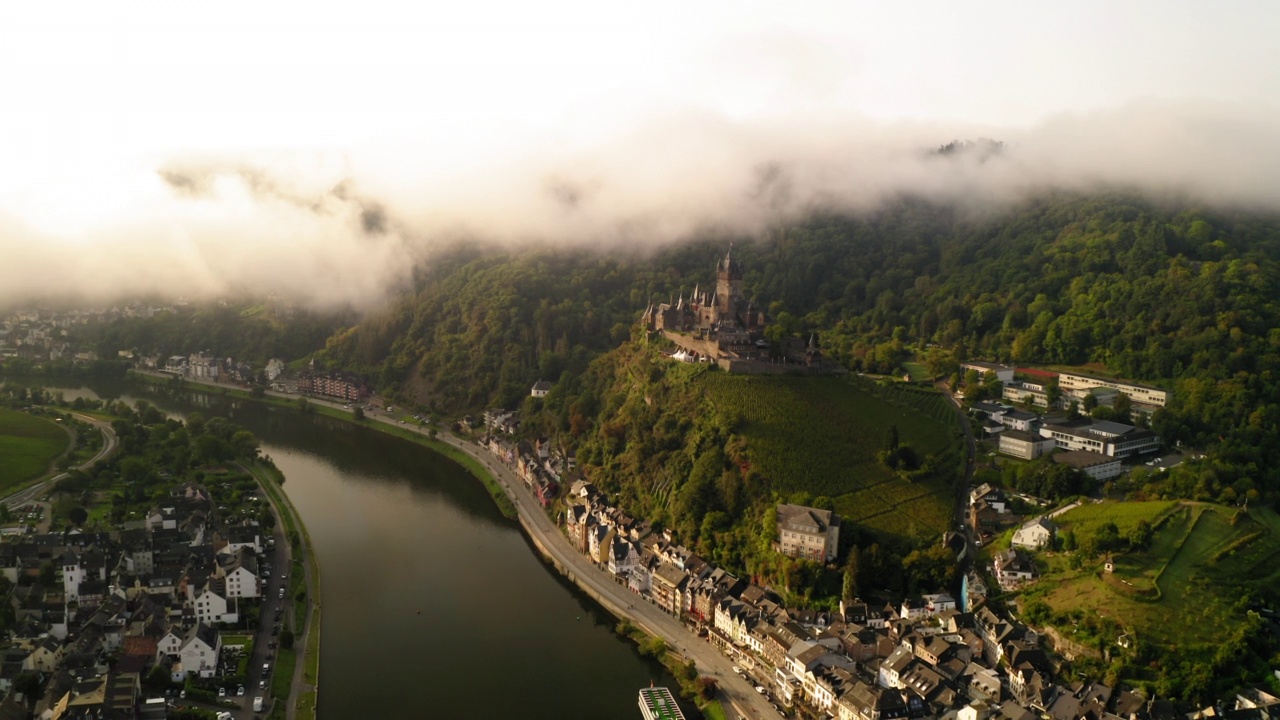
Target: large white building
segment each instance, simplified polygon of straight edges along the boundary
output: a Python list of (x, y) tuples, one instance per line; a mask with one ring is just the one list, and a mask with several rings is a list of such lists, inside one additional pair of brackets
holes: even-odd
[(1015, 430), (1008, 430), (999, 434), (999, 452), (1027, 460), (1033, 460), (1053, 450), (1056, 444), (1054, 438), (1044, 437), (1037, 434)]
[(1068, 465), (1085, 473), (1090, 477), (1096, 480), (1106, 480), (1120, 475), (1123, 471), (1120, 459), (1095, 452), (1080, 450), (1075, 450), (1055, 454), (1051, 456), (1055, 463)]
[(1059, 425), (1047, 424), (1040, 428), (1041, 436), (1052, 438), (1056, 441), (1058, 447), (1068, 450), (1079, 450), (1088, 451), (1119, 459), (1157, 451), (1161, 441), (1154, 432), (1119, 423), (1108, 421), (1101, 421), (1088, 425)]
[(837, 555), (840, 518), (831, 511), (796, 505), (780, 504), (777, 508), (777, 527), (779, 539), (778, 548), (783, 554), (822, 561), (832, 561)]
[(1163, 407), (1167, 404), (1168, 390), (1134, 383), (1070, 373), (1060, 373), (1059, 378), (1059, 386), (1065, 393), (1075, 397), (1083, 397), (1091, 389), (1100, 387), (1113, 389), (1126, 395), (1135, 403), (1154, 407)]
[(1015, 367), (986, 362), (967, 362), (960, 365), (962, 371), (975, 370), (981, 378), (988, 372), (992, 372), (1001, 383), (1008, 383), (1013, 381), (1015, 372)]

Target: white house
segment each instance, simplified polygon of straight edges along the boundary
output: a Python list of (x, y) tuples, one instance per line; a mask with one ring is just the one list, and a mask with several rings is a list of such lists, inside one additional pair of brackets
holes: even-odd
[(230, 608), (223, 581), (211, 578), (199, 588), (188, 585), (189, 604), (195, 611), (198, 621), (202, 623), (233, 623), (238, 622), (238, 612)]
[(616, 576), (622, 576), (628, 574), (639, 562), (639, 554), (634, 543), (615, 537), (612, 546), (607, 562), (609, 571)]
[(79, 586), (86, 578), (85, 568), (81, 565), (77, 556), (72, 551), (67, 551), (64, 555), (62, 562), (62, 571), (65, 595), (68, 601), (79, 599)]
[(531, 388), (531, 396), (535, 398), (542, 398), (546, 396), (552, 387), (552, 384), (548, 381), (539, 379)]
[(266, 377), (269, 382), (274, 381), (283, 373), (285, 368), (284, 363), (281, 359), (275, 358), (271, 358), (267, 363), (265, 367), (265, 373)]
[(256, 557), (246, 549), (241, 549), (229, 564), (220, 567), (225, 583), (227, 598), (252, 598), (261, 596), (257, 561)]
[(1026, 582), (1033, 580), (1038, 576), (1034, 563), (1020, 550), (1013, 548), (997, 555), (993, 564), (994, 573), (1002, 589), (1011, 590)]
[(222, 646), (221, 636), (217, 629), (203, 623), (197, 623), (186, 634), (178, 654), (182, 674), (196, 673), (203, 678), (213, 678), (218, 666), (218, 659)]
[(1054, 535), (1054, 527), (1051, 521), (1043, 517), (1038, 517), (1029, 521), (1015, 531), (1012, 540), (1012, 546), (1037, 550), (1048, 546), (1052, 543)]

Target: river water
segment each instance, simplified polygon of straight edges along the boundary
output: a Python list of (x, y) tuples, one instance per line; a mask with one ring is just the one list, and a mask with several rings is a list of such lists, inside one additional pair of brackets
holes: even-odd
[[(284, 488), (308, 527), (321, 567), (323, 619), (319, 716), (325, 720), (421, 718), (637, 718), (636, 691), (651, 684), (675, 686), (675, 680), (658, 664), (641, 657), (633, 646), (612, 633), (613, 618), (540, 560), (515, 522), (503, 518), (481, 484), (452, 462), (420, 446), (339, 420), (207, 394), (171, 397), (134, 385), (75, 387), (44, 381), (45, 386), (63, 391), (65, 397), (144, 399), (173, 414), (225, 415), (258, 435), (263, 449), (286, 475)], [(687, 717), (698, 718), (696, 710), (685, 707)]]

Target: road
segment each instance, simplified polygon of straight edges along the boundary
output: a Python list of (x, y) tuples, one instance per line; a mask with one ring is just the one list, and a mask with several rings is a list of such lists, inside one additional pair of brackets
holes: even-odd
[(502, 485), (524, 519), (524, 527), (553, 558), (573, 576), (574, 581), (604, 600), (603, 604), (617, 615), (627, 617), (662, 637), (669, 646), (696, 663), (699, 673), (716, 679), (724, 696), (744, 718), (781, 718), (764, 697), (757, 693), (749, 683), (732, 672), (733, 662), (706, 640), (689, 631), (680, 621), (614, 581), (607, 572), (598, 568), (572, 547), (566, 537), (548, 517), (533, 495), (526, 491), (517, 477), (489, 453), (469, 442), (447, 433), (441, 433), (438, 438), (464, 451), (481, 462)]
[(977, 451), (970, 421), (963, 408), (961, 401), (953, 394), (945, 381), (937, 381), (935, 385), (951, 402), (958, 415), (965, 436), (967, 456), (964, 481), (958, 489), (958, 494), (955, 519), (958, 527), (963, 528), (967, 539), (967, 546), (962, 558), (966, 562), (975, 556), (978, 548), (973, 542), (972, 532), (968, 528), (967, 510), (969, 493), (972, 486), (976, 464)]
[[(78, 419), (91, 424), (98, 428), (104, 435), (104, 443), (102, 448), (90, 459), (75, 468), (75, 470), (87, 470), (113, 452), (118, 444), (118, 437), (109, 423), (78, 413), (69, 413)], [(45, 494), (52, 485), (68, 475), (71, 471), (67, 471), (3, 498), (0, 502), (11, 507), (24, 505)]]

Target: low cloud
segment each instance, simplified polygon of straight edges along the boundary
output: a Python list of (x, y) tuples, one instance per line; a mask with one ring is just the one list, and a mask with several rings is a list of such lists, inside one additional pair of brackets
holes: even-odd
[[(589, 147), (561, 150), (533, 147), (498, 158), (434, 169), (430, 157), (361, 151), (173, 157), (120, 173), (133, 189), (121, 207), (86, 227), (68, 231), (40, 226), (19, 202), (0, 202), (0, 301), (72, 292), (98, 299), (149, 293), (195, 297), (271, 291), (317, 307), (373, 306), (404, 285), (413, 270), (439, 244), (469, 238), (512, 243), (545, 242), (594, 247), (668, 243), (708, 230), (748, 233), (819, 210), (862, 213), (907, 194), (997, 211), (1042, 191), (1116, 189), (1215, 205), (1280, 212), (1280, 115), (1272, 108), (1212, 104), (1139, 102), (1106, 112), (1062, 114), (1027, 128), (874, 122), (856, 116), (746, 124), (706, 113), (671, 114)], [(986, 145), (940, 154), (932, 151), (958, 138), (1003, 140), (999, 152)]]

